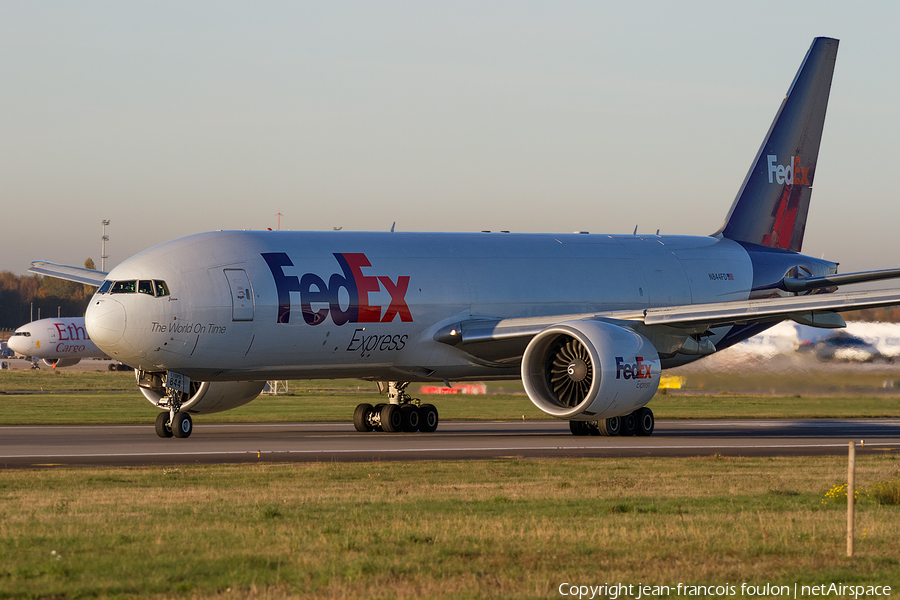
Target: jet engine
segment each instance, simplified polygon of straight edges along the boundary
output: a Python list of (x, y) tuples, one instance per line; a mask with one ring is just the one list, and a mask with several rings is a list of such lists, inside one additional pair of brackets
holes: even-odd
[(660, 381), (661, 367), (658, 353), (649, 340), (631, 329), (601, 321), (581, 320), (561, 323), (543, 330), (531, 340), (524, 353), (522, 364), (522, 379), (528, 396), (537, 407), (551, 416), (571, 420), (596, 420), (626, 415), (647, 404), (656, 393)]
[(76, 365), (80, 362), (81, 358), (65, 358), (49, 359), (45, 358), (41, 360), (45, 364), (51, 367), (58, 368), (62, 368)]
[[(223, 382), (203, 382), (191, 381), (189, 398), (181, 404), (181, 410), (193, 414), (205, 414), (226, 411), (247, 404), (258, 396), (267, 382), (261, 381)], [(165, 373), (159, 373), (140, 371), (135, 371), (137, 382), (140, 390), (147, 399), (156, 406), (165, 395)]]

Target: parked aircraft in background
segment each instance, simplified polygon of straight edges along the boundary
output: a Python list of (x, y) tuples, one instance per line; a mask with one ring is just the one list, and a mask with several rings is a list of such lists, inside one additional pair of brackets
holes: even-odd
[(18, 328), (8, 340), (8, 347), (21, 356), (41, 359), (45, 364), (57, 368), (72, 366), (84, 358), (106, 358), (105, 354), (93, 343), (88, 334), (84, 317), (76, 318), (54, 318), (37, 320)]
[(856, 336), (851, 335), (844, 330), (824, 339), (815, 345), (814, 350), (816, 358), (821, 361), (869, 362), (883, 358), (875, 346)]
[(900, 324), (872, 322), (850, 322), (845, 329), (824, 336), (819, 332), (801, 332), (802, 343), (812, 346), (818, 359), (825, 361), (869, 362), (883, 360), (890, 363), (900, 357)]
[(139, 389), (162, 411), (155, 425), (160, 436), (188, 437), (192, 430), (191, 415), (231, 409), (255, 399), (267, 380), (353, 377), (374, 380), (389, 399), (385, 405), (359, 404), (352, 419), (358, 431), (435, 431), (440, 417), (433, 405), (415, 403), (404, 391), (409, 382), (471, 381), (522, 378), (529, 398), (546, 414), (569, 421), (573, 434), (650, 435), (655, 425), (652, 411), (646, 407), (658, 388), (662, 368), (681, 365), (738, 343), (785, 319), (819, 327), (843, 327), (840, 311), (900, 303), (900, 291), (833, 293), (839, 285), (900, 277), (900, 269), (838, 275), (836, 263), (800, 254), (838, 43), (837, 39), (817, 38), (812, 44), (720, 230), (711, 236), (470, 233), (223, 231), (188, 236), (148, 249), (105, 273), (37, 261), (32, 271), (100, 286), (86, 312), (87, 332), (105, 353), (135, 368)]
[[(736, 344), (728, 350), (728, 355), (765, 360), (782, 355), (789, 355), (795, 353), (800, 348), (800, 340), (798, 330), (803, 327), (792, 321), (784, 321), (773, 326), (758, 334)], [(819, 332), (824, 330), (816, 328), (807, 328), (813, 331)]]
[(877, 354), (871, 358), (883, 358), (891, 361), (900, 356), (900, 324), (892, 323), (864, 322), (852, 322), (847, 324), (846, 333), (872, 346)]
[(838, 331), (810, 327), (791, 322), (782, 322), (759, 334), (737, 344), (728, 351), (730, 355), (764, 359), (791, 355), (797, 352), (811, 352), (820, 360), (869, 361), (884, 359), (891, 362), (900, 355), (900, 324), (875, 322), (848, 322), (846, 326)]

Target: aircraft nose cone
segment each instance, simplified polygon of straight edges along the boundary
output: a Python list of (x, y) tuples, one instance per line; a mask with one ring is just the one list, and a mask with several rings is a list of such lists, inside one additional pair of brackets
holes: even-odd
[(19, 354), (23, 355), (27, 355), (30, 350), (30, 343), (26, 341), (25, 337), (12, 337), (7, 341), (7, 345), (9, 349)]
[(126, 314), (124, 306), (116, 300), (109, 298), (93, 299), (85, 314), (86, 327), (91, 340), (103, 351), (109, 355), (114, 356), (118, 353), (118, 345), (124, 335), (126, 324)]

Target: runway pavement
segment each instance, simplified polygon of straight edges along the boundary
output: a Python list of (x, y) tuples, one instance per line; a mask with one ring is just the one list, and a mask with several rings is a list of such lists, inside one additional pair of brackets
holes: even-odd
[(349, 423), (208, 424), (197, 419), (190, 439), (164, 439), (157, 437), (153, 425), (0, 426), (0, 465), (4, 468), (34, 468), (64, 466), (118, 466), (270, 462), (458, 460), (530, 458), (657, 456), (742, 456), (835, 455), (847, 453), (848, 441), (863, 442), (857, 453), (900, 454), (900, 419), (806, 420), (680, 420), (658, 421), (652, 437), (577, 437), (570, 435), (567, 422), (553, 421), (469, 422), (442, 422), (436, 434), (357, 433)]

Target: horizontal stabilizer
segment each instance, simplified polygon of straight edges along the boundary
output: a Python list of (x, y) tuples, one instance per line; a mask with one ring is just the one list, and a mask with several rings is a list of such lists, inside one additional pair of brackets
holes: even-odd
[(78, 267), (62, 265), (44, 261), (34, 261), (29, 269), (30, 272), (99, 287), (106, 278), (107, 272), (105, 272)]
[(647, 325), (670, 325), (681, 326), (693, 323), (702, 323), (709, 326), (770, 322), (791, 318), (795, 313), (840, 312), (900, 304), (900, 289), (892, 290), (870, 291), (785, 297), (647, 309), (642, 320)]
[(790, 292), (801, 292), (835, 286), (884, 280), (889, 279), (900, 278), (900, 269), (883, 269), (885, 270), (869, 271), (802, 278), (785, 277), (783, 281), (785, 289)]

